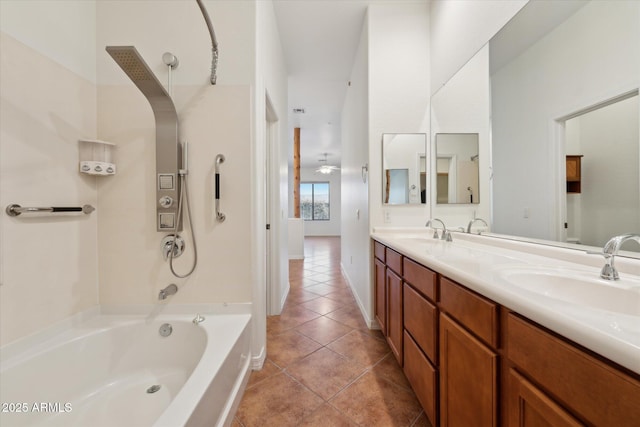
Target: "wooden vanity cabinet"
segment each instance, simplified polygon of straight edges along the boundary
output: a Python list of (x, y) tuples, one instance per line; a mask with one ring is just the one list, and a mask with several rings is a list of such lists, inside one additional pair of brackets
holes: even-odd
[(402, 366), (403, 362), (403, 347), (402, 282), (402, 255), (386, 247), (378, 242), (374, 242), (374, 271), (375, 317), (398, 363)]
[(375, 299), (375, 314), (387, 340), (433, 426), (571, 427), (576, 426), (612, 426), (621, 427), (640, 426), (640, 376), (558, 335), (481, 295), (374, 241)]
[(440, 303), (440, 416), (441, 426), (465, 426), (469, 425), (493, 427), (498, 426), (498, 413), (499, 403), (498, 384), (499, 356), (496, 348), (498, 341), (498, 306), (491, 301), (445, 278), (441, 278), (440, 283), (441, 298)]
[(438, 372), (437, 368), (438, 360), (438, 311), (436, 303), (438, 277), (436, 273), (417, 263), (405, 257), (403, 261), (404, 283), (403, 288), (404, 350), (404, 372), (411, 385), (429, 420), (433, 426), (439, 426), (438, 411)]
[(531, 410), (535, 409), (537, 417), (545, 420), (548, 426), (583, 425), (628, 427), (640, 425), (640, 376), (626, 373), (612, 364), (514, 313), (509, 313), (506, 322), (506, 351), (509, 362), (514, 365), (510, 372), (504, 399), (508, 407), (510, 425), (520, 425), (529, 419)]
[(581, 193), (581, 161), (582, 155), (566, 155), (566, 189), (567, 193)]

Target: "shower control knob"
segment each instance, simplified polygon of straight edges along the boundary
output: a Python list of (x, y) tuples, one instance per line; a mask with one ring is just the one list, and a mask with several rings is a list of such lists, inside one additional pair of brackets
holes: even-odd
[(169, 196), (164, 196), (158, 200), (161, 207), (166, 208), (168, 208), (172, 206), (173, 204), (173, 199)]

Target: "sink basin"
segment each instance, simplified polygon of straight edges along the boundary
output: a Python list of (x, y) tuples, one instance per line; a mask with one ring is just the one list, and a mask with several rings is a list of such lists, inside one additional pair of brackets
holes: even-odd
[(619, 281), (610, 281), (599, 278), (593, 274), (580, 271), (553, 269), (523, 268), (514, 268), (500, 271), (498, 275), (512, 286), (553, 299), (613, 312), (636, 316), (640, 316), (640, 280), (622, 277)]

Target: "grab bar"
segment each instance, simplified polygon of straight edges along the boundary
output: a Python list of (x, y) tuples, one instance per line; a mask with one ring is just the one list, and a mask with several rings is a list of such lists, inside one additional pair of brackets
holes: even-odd
[(221, 154), (217, 154), (215, 161), (215, 203), (216, 219), (220, 222), (224, 222), (226, 218), (226, 215), (220, 211), (220, 175), (219, 168), (220, 164), (225, 161), (225, 156)]
[(15, 217), (23, 213), (29, 213), (50, 212), (54, 213), (65, 212), (82, 212), (85, 214), (89, 214), (96, 209), (92, 206), (87, 204), (80, 207), (22, 207), (17, 204), (11, 204), (6, 207), (5, 211), (10, 217)]

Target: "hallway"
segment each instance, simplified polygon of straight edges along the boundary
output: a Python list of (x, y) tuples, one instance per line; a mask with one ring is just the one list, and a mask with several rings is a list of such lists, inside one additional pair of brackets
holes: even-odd
[(431, 426), (407, 381), (380, 332), (368, 329), (350, 289), (340, 271), (340, 237), (306, 237), (305, 242), (305, 260), (290, 260), (290, 292), (281, 316), (267, 317), (267, 359), (262, 370), (253, 372), (233, 423), (233, 427), (276, 426), (321, 426), (325, 427), (344, 426)]

